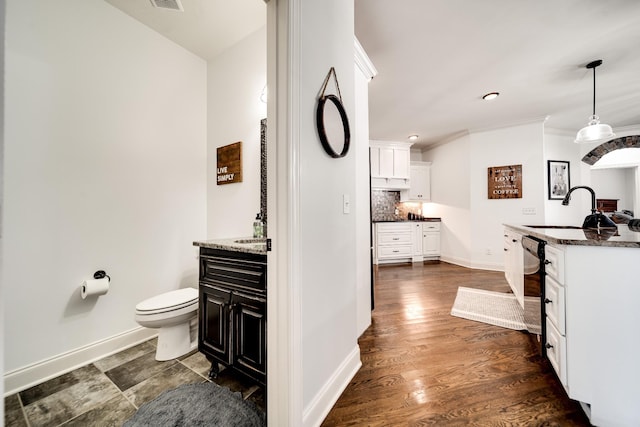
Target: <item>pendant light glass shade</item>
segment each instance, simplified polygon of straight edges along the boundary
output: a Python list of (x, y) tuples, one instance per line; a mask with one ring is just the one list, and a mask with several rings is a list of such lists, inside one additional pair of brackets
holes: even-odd
[(595, 113), (596, 94), (595, 73), (595, 68), (602, 64), (602, 60), (597, 60), (590, 63), (585, 67), (588, 69), (593, 69), (593, 114), (589, 119), (588, 125), (578, 131), (575, 141), (575, 143), (588, 143), (599, 142), (609, 140), (615, 137), (611, 126), (606, 124), (601, 124), (598, 117)]
[(576, 138), (574, 142), (579, 143), (586, 143), (597, 142), (611, 139), (615, 137), (615, 133), (613, 131), (611, 126), (607, 124), (600, 124), (598, 116), (594, 115), (590, 117), (588, 125), (578, 131)]

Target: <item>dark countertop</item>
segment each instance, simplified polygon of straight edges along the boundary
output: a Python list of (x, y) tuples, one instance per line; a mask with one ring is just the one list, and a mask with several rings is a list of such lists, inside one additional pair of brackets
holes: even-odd
[[(261, 255), (266, 254), (266, 243), (263, 238), (263, 242), (258, 242), (254, 239), (250, 237), (241, 237), (239, 238), (215, 239), (200, 241), (194, 241), (192, 245), (205, 248), (218, 249), (239, 252), (249, 253)], [(250, 243), (240, 243), (237, 241), (243, 241), (241, 240), (254, 241)]]
[(374, 220), (371, 222), (376, 223), (399, 222), (441, 222), (441, 218), (431, 217), (427, 218), (420, 220), (397, 219), (391, 220)]
[(572, 228), (558, 228), (548, 225), (537, 225), (533, 227), (522, 225), (504, 224), (505, 226), (518, 232), (538, 238), (554, 244), (565, 245), (597, 246), (616, 247), (640, 248), (640, 232), (631, 231), (626, 224), (618, 224), (617, 231), (609, 230), (603, 230), (599, 233), (594, 229), (583, 229), (578, 227)]

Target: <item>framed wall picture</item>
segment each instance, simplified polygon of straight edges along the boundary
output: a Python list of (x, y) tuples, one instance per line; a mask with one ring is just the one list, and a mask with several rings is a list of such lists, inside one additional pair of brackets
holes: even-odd
[(570, 188), (570, 162), (566, 161), (548, 160), (548, 200), (562, 200), (567, 194)]
[(508, 199), (521, 198), (523, 197), (522, 188), (522, 165), (506, 165), (508, 166), (489, 167), (487, 179), (488, 187), (488, 199)]
[(242, 141), (217, 148), (217, 185), (221, 185), (242, 182)]

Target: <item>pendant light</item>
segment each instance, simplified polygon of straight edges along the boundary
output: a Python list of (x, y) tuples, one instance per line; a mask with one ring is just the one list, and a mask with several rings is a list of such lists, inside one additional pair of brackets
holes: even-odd
[(615, 137), (615, 135), (610, 125), (604, 124), (600, 124), (599, 118), (595, 113), (596, 94), (595, 69), (602, 64), (602, 60), (595, 60), (586, 65), (586, 69), (593, 69), (593, 114), (589, 119), (588, 125), (578, 131), (575, 141), (575, 143), (590, 143), (603, 141), (611, 139)]

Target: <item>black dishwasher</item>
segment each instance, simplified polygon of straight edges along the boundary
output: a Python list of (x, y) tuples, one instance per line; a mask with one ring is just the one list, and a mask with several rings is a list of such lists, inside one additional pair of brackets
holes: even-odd
[(545, 300), (545, 248), (546, 242), (535, 237), (531, 236), (522, 236), (524, 276), (524, 312), (525, 322), (528, 326), (529, 332), (540, 335), (539, 344), (539, 351), (542, 356), (546, 358), (546, 349), (544, 345), (546, 341), (545, 304), (541, 303)]

